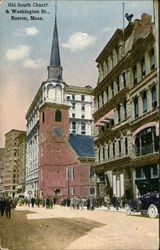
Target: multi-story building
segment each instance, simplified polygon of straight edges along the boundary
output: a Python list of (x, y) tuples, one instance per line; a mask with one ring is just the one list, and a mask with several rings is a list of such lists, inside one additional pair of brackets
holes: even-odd
[(5, 148), (0, 148), (0, 194), (4, 192), (4, 183), (3, 185), (4, 179), (4, 167), (5, 153)]
[[(54, 31), (51, 54), (50, 63), (48, 67), (48, 80), (42, 83), (26, 115), (27, 123), (27, 141), (26, 164), (26, 190), (30, 196), (37, 196), (39, 188), (39, 195), (55, 194), (52, 186), (57, 185), (54, 189), (59, 190), (62, 186), (66, 185), (66, 178), (63, 173), (61, 176), (61, 180), (59, 180), (59, 176), (53, 177), (51, 172), (47, 169), (47, 165), (43, 170), (43, 174), (38, 175), (39, 171), (46, 163), (49, 159), (51, 160), (47, 164), (57, 164), (54, 160), (56, 159), (56, 155), (59, 155), (59, 161), (63, 165), (67, 164), (72, 165), (79, 164), (79, 160), (76, 159), (83, 156), (79, 150), (74, 156), (70, 153), (69, 153), (73, 161), (68, 161), (64, 162), (64, 157), (68, 157), (67, 152), (71, 146), (66, 147), (66, 151), (60, 154), (61, 156), (57, 153), (61, 146), (66, 146), (66, 140), (69, 145), (69, 132), (80, 135), (76, 138), (74, 135), (71, 140), (74, 138), (74, 145), (75, 141), (79, 141), (80, 144), (85, 143), (89, 148), (93, 146), (93, 143), (91, 138), (93, 121), (92, 116), (92, 88), (88, 86), (84, 87), (80, 87), (70, 86), (65, 83), (62, 78), (62, 68), (60, 58), (57, 24), (56, 17)], [(54, 108), (58, 108), (59, 112), (56, 114), (60, 117), (55, 119), (60, 119), (64, 111), (66, 117), (64, 121), (59, 124), (64, 126), (63, 129), (65, 136), (62, 141), (62, 143), (58, 146), (56, 135), (53, 143), (46, 152), (43, 145), (46, 143), (46, 139), (52, 141), (53, 133), (48, 131), (56, 124), (52, 117), (56, 111)], [(45, 170), (49, 172), (51, 180), (46, 183), (46, 187), (42, 184), (46, 181), (42, 182), (40, 176), (46, 179)], [(91, 154), (88, 151), (88, 161), (93, 163), (94, 157), (94, 152), (92, 147)], [(47, 107), (53, 109), (48, 111), (50, 113), (50, 119), (45, 117), (46, 109)], [(53, 191), (45, 191), (48, 184)], [(86, 174), (89, 179), (90, 167), (89, 167)], [(66, 190), (61, 190), (62, 194), (67, 194)], [(88, 187), (86, 195), (88, 194), (89, 184), (89, 180), (87, 182)], [(87, 153), (87, 149), (84, 155), (86, 161)], [(77, 170), (77, 178), (80, 178)], [(64, 174), (64, 167), (61, 166)], [(57, 180), (60, 184), (55, 184)], [(79, 185), (81, 185), (81, 181), (78, 181)], [(81, 137), (86, 136), (84, 140)], [(49, 153), (51, 156), (46, 157)], [(76, 168), (80, 168), (81, 164), (77, 167)], [(44, 158), (45, 162), (43, 162)]]
[(134, 22), (130, 22), (124, 30), (118, 29), (116, 31), (96, 60), (98, 64), (99, 74), (98, 84), (94, 90), (95, 98), (95, 111), (93, 115), (95, 122), (95, 137), (96, 163), (94, 168), (98, 178), (97, 187), (97, 193), (103, 195), (107, 193), (113, 194), (119, 197), (124, 195), (128, 198), (152, 191), (158, 191), (158, 178), (159, 174), (158, 157), (158, 145), (159, 125), (158, 110), (159, 102), (158, 97), (159, 89), (157, 75), (157, 45), (155, 37), (155, 24), (151, 22), (152, 17), (144, 13), (140, 20), (134, 20)]
[(12, 130), (5, 134), (5, 155), (4, 174), (4, 192), (11, 196), (14, 196), (17, 191), (16, 190), (16, 189), (18, 185), (19, 176), (19, 172), (18, 157), (19, 159), (18, 151), (17, 136), (24, 133), (24, 131), (12, 129)]
[(92, 116), (93, 104), (93, 89), (89, 86), (84, 87), (74, 86), (68, 85), (66, 90), (67, 96), (67, 100), (70, 101), (71, 107), (69, 111), (69, 113), (70, 133), (82, 134), (87, 135), (93, 135), (93, 120)]
[(17, 190), (18, 193), (24, 193), (25, 189), (25, 180), (26, 164), (26, 132), (22, 132), (24, 133), (21, 133), (17, 136), (16, 141), (18, 149), (18, 164), (19, 174)]

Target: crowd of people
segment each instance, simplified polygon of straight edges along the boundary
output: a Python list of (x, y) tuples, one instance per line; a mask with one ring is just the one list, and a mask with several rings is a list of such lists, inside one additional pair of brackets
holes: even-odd
[(11, 199), (11, 197), (5, 197), (4, 195), (0, 197), (0, 208), (1, 216), (5, 216), (3, 215), (5, 214), (7, 218), (11, 218), (11, 209), (15, 209), (16, 205), (17, 204), (15, 199)]
[(74, 196), (70, 197), (67, 197), (67, 199), (63, 199), (59, 200), (55, 197), (48, 197), (45, 199), (35, 198), (33, 197), (29, 199), (30, 198), (26, 198), (16, 199), (18, 198), (11, 199), (11, 197), (5, 197), (4, 195), (0, 197), (0, 207), (1, 215), (2, 217), (5, 213), (7, 217), (7, 218), (11, 218), (11, 209), (15, 208), (17, 204), (20, 206), (25, 205), (34, 208), (35, 205), (39, 207), (45, 207), (48, 209), (52, 209), (55, 204), (60, 204), (60, 205), (69, 207), (73, 209), (82, 209), (82, 211), (84, 207), (87, 207), (87, 210), (91, 210), (92, 211), (96, 208), (104, 206), (108, 208), (109, 210), (112, 205), (115, 209), (123, 208), (125, 207), (126, 201), (125, 197), (123, 196), (120, 198), (115, 196), (114, 194), (112, 198), (110, 198), (108, 194), (104, 197), (91, 195), (86, 198), (84, 197), (78, 197)]

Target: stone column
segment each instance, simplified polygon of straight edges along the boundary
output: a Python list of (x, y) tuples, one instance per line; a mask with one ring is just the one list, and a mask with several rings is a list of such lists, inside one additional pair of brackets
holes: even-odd
[(142, 79), (142, 75), (141, 64), (140, 62), (137, 62), (137, 82), (138, 82)]

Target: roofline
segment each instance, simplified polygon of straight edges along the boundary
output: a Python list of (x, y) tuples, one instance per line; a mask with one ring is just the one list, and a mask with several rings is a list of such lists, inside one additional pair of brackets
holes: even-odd
[(38, 91), (31, 104), (29, 107), (29, 108), (26, 114), (25, 118), (28, 119), (28, 117), (30, 114), (35, 104), (38, 99), (38, 98), (42, 92), (42, 87), (44, 82), (43, 81)]
[(67, 93), (71, 93), (75, 92), (85, 94), (93, 95), (93, 88), (90, 86), (89, 85), (84, 87), (71, 85), (67, 85), (67, 90), (66, 91)]
[(95, 61), (98, 63), (100, 62), (101, 58), (103, 58), (104, 54), (106, 55), (106, 50), (108, 50), (111, 45), (112, 47), (112, 43), (117, 39), (117, 37), (121, 36), (123, 39), (123, 30), (121, 29), (117, 29), (114, 33), (110, 40), (108, 42), (99, 55), (96, 59)]
[(27, 131), (21, 130), (11, 129), (9, 132), (5, 133), (5, 136), (10, 133), (13, 132), (27, 133), (25, 132)]

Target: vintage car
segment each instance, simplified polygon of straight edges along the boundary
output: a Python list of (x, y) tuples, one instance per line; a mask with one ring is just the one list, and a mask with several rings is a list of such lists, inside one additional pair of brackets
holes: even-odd
[(155, 192), (148, 193), (139, 198), (135, 200), (128, 200), (126, 205), (125, 206), (126, 215), (131, 215), (131, 212), (139, 212), (143, 215), (149, 214), (148, 215), (152, 218), (156, 218), (159, 213), (160, 213), (159, 198), (159, 193), (155, 191)]

